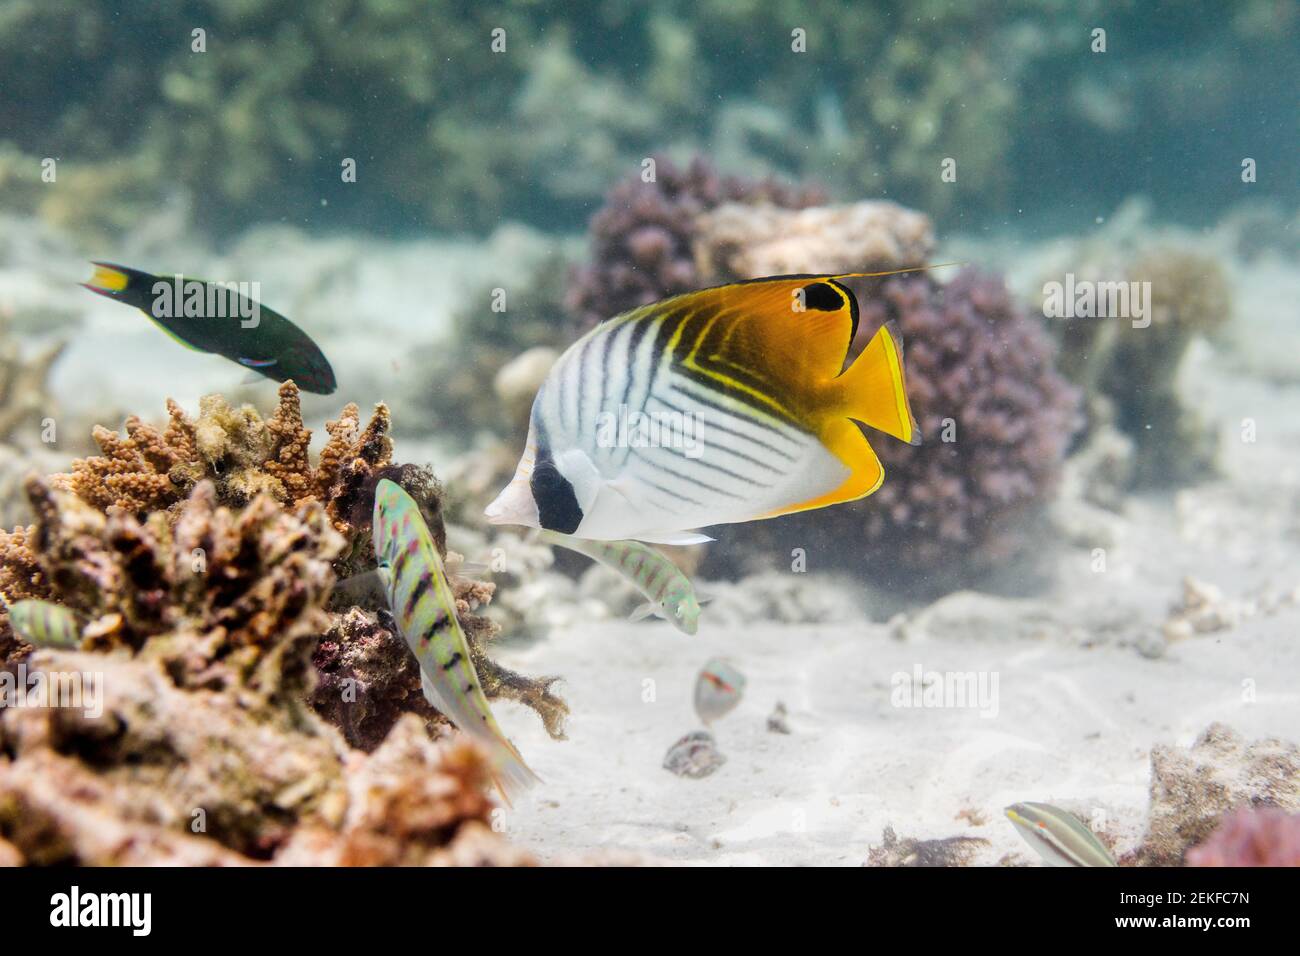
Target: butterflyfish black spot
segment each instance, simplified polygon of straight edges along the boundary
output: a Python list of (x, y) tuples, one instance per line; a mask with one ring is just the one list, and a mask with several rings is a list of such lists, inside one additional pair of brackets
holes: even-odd
[(808, 285), (802, 288), (805, 309), (823, 311), (837, 311), (843, 307), (845, 303), (844, 296), (835, 287), (828, 283), (823, 282)]
[(530, 488), (538, 510), (539, 523), (542, 528), (566, 534), (574, 533), (583, 519), (583, 513), (577, 501), (573, 486), (550, 460), (542, 460), (537, 463), (530, 479)]

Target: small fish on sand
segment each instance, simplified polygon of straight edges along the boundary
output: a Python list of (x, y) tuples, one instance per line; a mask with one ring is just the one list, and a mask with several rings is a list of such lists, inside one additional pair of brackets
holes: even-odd
[(685, 735), (671, 746), (664, 760), (663, 767), (676, 775), (697, 779), (711, 775), (726, 762), (726, 757), (717, 749), (716, 742), (711, 734), (706, 731), (695, 731)]
[(373, 534), (379, 572), (397, 628), (419, 661), (423, 692), (431, 705), (487, 750), (494, 781), (508, 805), (512, 797), (539, 781), (495, 721), (473, 664), (467, 639), (457, 618), (455, 598), (434, 541), (414, 499), (392, 480), (384, 479), (377, 484), (374, 509)]
[(1012, 805), (1004, 809), (1008, 818), (1028, 844), (1050, 865), (1062, 867), (1112, 867), (1117, 865), (1112, 855), (1091, 830), (1075, 817), (1062, 809), (1048, 804), (1026, 802)]
[(746, 678), (734, 665), (723, 659), (718, 658), (709, 661), (698, 675), (694, 695), (694, 704), (697, 715), (706, 726), (728, 714), (739, 704), (745, 688)]
[(49, 601), (30, 599), (15, 602), (6, 606), (11, 626), (16, 634), (27, 643), (40, 648), (75, 648), (82, 642), (81, 628), (74, 611)]
[(562, 353), (535, 396), (526, 444), (513, 478), (484, 512), (491, 523), (537, 527), (588, 539), (687, 544), (710, 540), (699, 527), (769, 518), (863, 498), (877, 491), (884, 479), (883, 466), (856, 422), (911, 444), (921, 442), (905, 389), (902, 339), (892, 322), (882, 327), (846, 369), (844, 365), (858, 328), (857, 297), (841, 280), (870, 274), (767, 277), (684, 294), (626, 312), (597, 326)]
[(157, 276), (127, 267), (96, 261), (93, 277), (82, 286), (95, 293), (140, 309), (176, 342), (192, 350), (220, 355), (276, 383), (292, 379), (303, 391), (329, 395), (338, 387), (332, 367), (317, 344), (293, 322), (244, 294), (237, 286), (180, 276)]
[(647, 601), (633, 611), (631, 619), (635, 621), (654, 615), (670, 622), (679, 630), (689, 635), (696, 635), (701, 603), (689, 578), (667, 557), (655, 549), (636, 541), (591, 541), (544, 530), (539, 536), (542, 541), (578, 552), (616, 571), (632, 583)]

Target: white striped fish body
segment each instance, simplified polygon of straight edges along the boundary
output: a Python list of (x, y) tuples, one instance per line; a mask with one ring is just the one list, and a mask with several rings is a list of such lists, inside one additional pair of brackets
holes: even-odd
[(397, 627), (420, 664), (423, 690), (432, 705), (464, 732), (484, 745), (490, 756), (496, 783), (507, 800), (537, 780), (497, 724), (476, 672), (467, 640), (456, 615), (456, 603), (438, 551), (414, 500), (394, 482), (384, 479), (377, 485), (372, 532), (378, 565)]
[(650, 604), (659, 609), (658, 614), (684, 633), (692, 635), (697, 632), (700, 609), (693, 585), (687, 576), (666, 556), (641, 542), (629, 540), (611, 541), (584, 540), (543, 530), (540, 537), (544, 541), (581, 553), (617, 572), (630, 581)]
[[(914, 431), (903, 388), (897, 337), (882, 330), (848, 371), (840, 371), (856, 322), (856, 303), (842, 285), (809, 277), (758, 282), (685, 295), (618, 316), (592, 330), (561, 355), (534, 400), (528, 445), (513, 481), (486, 512), (494, 523), (522, 523), (594, 540), (633, 539), (671, 543), (690, 541), (681, 533), (704, 526), (752, 520), (861, 497), (877, 489), (884, 475), (878, 459), (850, 416), (912, 441)], [(812, 288), (825, 310), (791, 314), (790, 298)]]

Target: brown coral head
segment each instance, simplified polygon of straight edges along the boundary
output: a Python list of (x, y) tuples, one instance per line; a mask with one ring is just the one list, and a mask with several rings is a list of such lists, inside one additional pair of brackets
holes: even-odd
[(347, 509), (340, 516), (355, 532), (369, 531), (372, 521), (376, 486), (382, 480), (387, 479), (399, 485), (416, 501), (441, 553), (445, 553), (445, 534), (442, 515), (442, 488), (432, 471), (427, 467), (408, 463), (404, 464), (389, 464), (373, 470), (352, 468), (347, 493), (338, 497), (347, 503)]

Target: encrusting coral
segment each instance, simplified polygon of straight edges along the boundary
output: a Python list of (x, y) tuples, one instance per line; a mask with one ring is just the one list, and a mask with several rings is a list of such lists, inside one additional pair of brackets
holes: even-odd
[[(1232, 811), (1272, 807), (1290, 814), (1300, 813), (1300, 748), (1278, 739), (1264, 739), (1248, 743), (1228, 726), (1217, 723), (1210, 725), (1187, 750), (1159, 745), (1151, 751), (1150, 809), (1147, 830), (1140, 846), (1120, 861), (1122, 865), (1175, 866), (1195, 861), (1187, 852), (1210, 841), (1224, 815)], [(1257, 827), (1240, 824), (1211, 841), (1221, 846), (1245, 838), (1243, 830)], [(1207, 850), (1201, 859), (1223, 851)]]
[(1300, 814), (1289, 814), (1280, 809), (1266, 807), (1258, 809), (1241, 809), (1225, 816), (1217, 828), (1206, 841), (1186, 852), (1187, 865), (1202, 867), (1238, 866), (1300, 867)]
[[(313, 467), (293, 387), (286, 382), (277, 414), (265, 422), (250, 409), (233, 410), (216, 396), (204, 400), (204, 413), (191, 422), (175, 408), (164, 432), (133, 421), (126, 439), (100, 437), (105, 454), (56, 479), (29, 478), (26, 490), (36, 517), (34, 525), (0, 534), (0, 590), (7, 601), (36, 597), (70, 608), (82, 623), (80, 650), (31, 650), (0, 615), (0, 680), (15, 681), (24, 673), (104, 674), (104, 716), (90, 717), (61, 706), (0, 709), (0, 838), (32, 862), (236, 862), (258, 860), (400, 863), (443, 859), (518, 860), (485, 827), (489, 805), (480, 788), (486, 774), (476, 755), (433, 745), (444, 723), (419, 694), (418, 666), (402, 640), (362, 607), (338, 606), (337, 574), (375, 566), (366, 546), (374, 480), (391, 475), (418, 496), (438, 548), (445, 552), (440, 490), (425, 470), (393, 464), (383, 409), (363, 429), (353, 407), (329, 426), (330, 440)], [(484, 650), (499, 628), (474, 610), (491, 600), (493, 585), (454, 576), (460, 620), (489, 698), (509, 697), (534, 708), (557, 738), (568, 707), (550, 691), (554, 678), (532, 680), (499, 667)], [(210, 842), (193, 840), (189, 817), (204, 809)], [(89, 489), (93, 477), (137, 476), (97, 495)], [(139, 830), (139, 845), (124, 849), (112, 835)], [(369, 770), (388, 781), (359, 785)], [(374, 753), (360, 763), (350, 746)], [(368, 709), (382, 697), (382, 714)]]
[(602, 207), (590, 220), (589, 235), (591, 246), (589, 263), (572, 272), (565, 304), (583, 330), (623, 311), (702, 286), (694, 246), (700, 216), (725, 204), (770, 205), (797, 210), (825, 202), (825, 195), (814, 186), (791, 187), (772, 179), (758, 180), (719, 175), (704, 159), (696, 158), (683, 168), (664, 157), (656, 157), (654, 181), (645, 182), (638, 173), (612, 186)]

